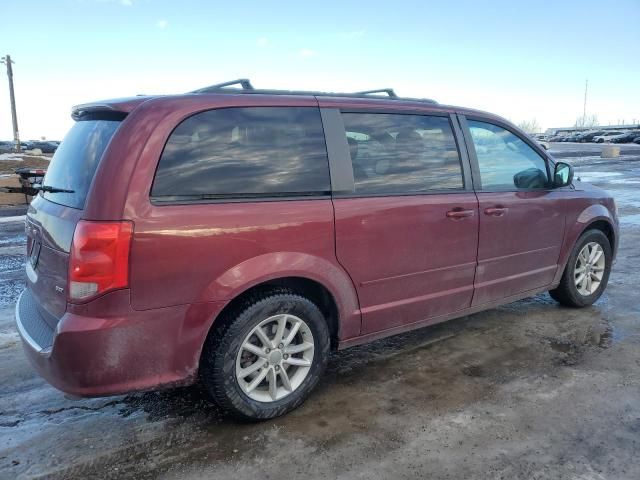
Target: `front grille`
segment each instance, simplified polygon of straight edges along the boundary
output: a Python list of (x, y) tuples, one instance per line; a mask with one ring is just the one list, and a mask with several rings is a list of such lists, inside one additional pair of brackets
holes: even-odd
[(41, 350), (45, 350), (51, 348), (53, 344), (54, 333), (54, 329), (45, 321), (31, 292), (27, 289), (22, 294), (19, 300), (16, 310), (16, 319), (19, 329), (22, 329), (21, 333), (28, 336), (27, 341), (31, 340), (37, 345), (31, 345), (37, 347)]

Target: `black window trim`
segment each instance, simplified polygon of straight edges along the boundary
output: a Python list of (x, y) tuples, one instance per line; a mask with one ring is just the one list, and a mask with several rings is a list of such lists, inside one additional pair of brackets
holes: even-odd
[[(542, 147), (519, 133), (510, 125), (497, 119), (484, 117), (480, 115), (464, 114), (458, 113), (457, 116), (468, 151), (473, 181), (474, 189), (477, 192), (487, 193), (496, 192), (504, 192), (551, 191), (555, 190), (551, 184), (552, 178), (551, 172), (556, 163), (553, 160)], [(546, 188), (514, 188), (516, 187), (484, 189), (482, 186), (478, 159), (473, 140), (467, 120), (471, 120), (485, 123), (499, 127), (507, 130), (533, 149), (541, 158), (545, 164), (548, 182)]]
[[(152, 191), (162, 156), (168, 142), (176, 129), (184, 122), (194, 116), (211, 111), (218, 110), (245, 108), (314, 108), (318, 110), (323, 130), (324, 126), (322, 120), (321, 109), (316, 105), (301, 106), (293, 105), (247, 105), (243, 104), (199, 109), (190, 113), (179, 120), (166, 137), (161, 151), (158, 157), (147, 193), (147, 197), (151, 205), (160, 207), (164, 206), (202, 204), (245, 203), (306, 200), (325, 200), (330, 199), (333, 186), (331, 175), (330, 160), (325, 136), (325, 147), (329, 169), (330, 191), (304, 192), (284, 192), (280, 194), (267, 193), (253, 194), (231, 194), (211, 195), (211, 198), (196, 198), (190, 199), (182, 198), (178, 195), (172, 196), (153, 196)], [(183, 198), (190, 195), (182, 195)]]
[(243, 196), (235, 195), (222, 198), (200, 199), (196, 199), (174, 198), (166, 200), (162, 200), (158, 197), (150, 197), (150, 203), (155, 206), (191, 205), (204, 204), (250, 203), (271, 202), (329, 200), (332, 198), (330, 194), (324, 193), (298, 194), (300, 193), (285, 193), (280, 196), (276, 196), (268, 194), (257, 194), (254, 196)]
[[(412, 196), (454, 194), (462, 194), (472, 192), (473, 188), (472, 174), (463, 136), (458, 126), (454, 113), (440, 110), (405, 109), (383, 108), (370, 108), (364, 107), (354, 108), (346, 107), (342, 108), (330, 107), (321, 107), (321, 111), (328, 111), (333, 110), (339, 116), (341, 129), (339, 134), (334, 130), (329, 136), (325, 129), (325, 135), (329, 157), (330, 171), (337, 163), (341, 171), (346, 168), (350, 174), (350, 179), (336, 185), (339, 188), (333, 188), (333, 173), (332, 176), (332, 190), (334, 198), (354, 198)], [(353, 177), (353, 168), (346, 138), (346, 131), (342, 117), (342, 113), (411, 115), (445, 117), (449, 119), (459, 158), (463, 183), (463, 187), (459, 189), (442, 189), (423, 192), (391, 193), (356, 193)], [(336, 149), (329, 148), (329, 143), (339, 145)]]
[(331, 189), (332, 194), (353, 194), (355, 191), (355, 185), (348, 143), (346, 137), (344, 123), (340, 111), (334, 108), (324, 108), (320, 107), (320, 113), (324, 134), (329, 166)]

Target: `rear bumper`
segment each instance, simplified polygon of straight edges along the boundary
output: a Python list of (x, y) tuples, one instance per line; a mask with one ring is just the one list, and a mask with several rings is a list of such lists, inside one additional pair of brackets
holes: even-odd
[(24, 343), (32, 350), (42, 356), (46, 356), (50, 354), (54, 335), (54, 330), (46, 321), (38, 309), (35, 301), (28, 290), (24, 290), (19, 297), (15, 310), (15, 318), (18, 331)]
[(47, 333), (29, 291), (25, 290), (21, 295), (16, 306), (15, 319), (25, 352), (31, 364), (42, 377), (56, 388), (72, 395), (86, 397), (111, 395), (191, 383), (196, 377), (201, 349), (212, 321), (223, 305), (216, 303), (184, 305), (144, 311), (127, 310), (116, 315), (98, 316), (86, 316), (67, 312), (60, 320), (54, 332), (50, 326)]

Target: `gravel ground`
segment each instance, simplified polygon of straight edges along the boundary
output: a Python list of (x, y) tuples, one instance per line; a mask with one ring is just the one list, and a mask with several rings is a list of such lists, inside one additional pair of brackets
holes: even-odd
[(7, 153), (3, 154), (0, 154), (0, 174), (13, 174), (16, 168), (30, 167), (31, 168), (48, 168), (51, 159), (51, 155), (32, 155), (21, 153)]
[(0, 224), (0, 478), (124, 478), (205, 479), (304, 478), (559, 479), (640, 479), (640, 309), (637, 290), (640, 279), (640, 150), (614, 160), (600, 160), (598, 151), (560, 143), (551, 150), (576, 166), (577, 176), (610, 190), (617, 199), (623, 224), (620, 251), (606, 293), (595, 306), (580, 311), (560, 307), (544, 294), (499, 308), (334, 354), (320, 387), (302, 408), (282, 418), (258, 424), (243, 424), (228, 420), (211, 405), (198, 387), (101, 399), (69, 401), (33, 373), (21, 350), (12, 321), (12, 306), (23, 284), (21, 260), (24, 238), (20, 222)]

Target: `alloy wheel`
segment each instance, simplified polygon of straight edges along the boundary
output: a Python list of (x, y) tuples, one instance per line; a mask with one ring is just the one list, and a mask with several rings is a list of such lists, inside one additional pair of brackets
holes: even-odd
[(588, 242), (580, 251), (577, 257), (574, 269), (574, 279), (575, 285), (579, 293), (584, 296), (592, 295), (599, 287), (604, 275), (605, 267), (605, 255), (602, 246), (596, 242)]
[(309, 373), (313, 362), (314, 352), (314, 340), (310, 329), (304, 321), (295, 315), (287, 314), (278, 314), (261, 321), (244, 339), (237, 354), (235, 373), (238, 384), (243, 392), (251, 399), (261, 402), (273, 402), (288, 396), (301, 385)]

